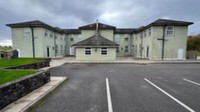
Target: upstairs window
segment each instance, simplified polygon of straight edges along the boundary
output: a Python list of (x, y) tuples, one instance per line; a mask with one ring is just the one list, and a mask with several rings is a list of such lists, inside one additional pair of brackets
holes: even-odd
[(51, 39), (53, 36), (53, 34), (50, 34)]
[(130, 40), (127, 38), (129, 38), (128, 34), (125, 34), (125, 41), (126, 41)]
[(45, 31), (44, 35), (47, 36), (48, 36), (48, 30), (45, 30)]
[(31, 33), (30, 29), (24, 29), (24, 37), (28, 37), (32, 34)]
[(128, 37), (125, 37), (125, 41), (128, 41), (129, 40)]
[(149, 28), (148, 31), (148, 35), (151, 36), (151, 28)]
[(119, 34), (115, 34), (114, 38), (115, 40), (115, 42), (119, 42), (120, 40), (120, 35)]
[(174, 33), (174, 27), (173, 26), (169, 26), (167, 27), (166, 28), (166, 35), (173, 35)]
[(106, 47), (102, 47), (101, 50), (101, 55), (107, 55), (107, 48)]
[(85, 50), (85, 55), (91, 55), (91, 48), (90, 47), (86, 47)]
[(72, 38), (70, 38), (71, 43), (73, 41), (75, 40)]
[(148, 36), (146, 34), (146, 30), (142, 33), (144, 33), (144, 37)]

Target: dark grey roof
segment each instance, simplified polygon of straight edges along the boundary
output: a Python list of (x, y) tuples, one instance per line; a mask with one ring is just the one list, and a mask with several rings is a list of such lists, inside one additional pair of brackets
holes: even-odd
[(88, 46), (94, 46), (98, 47), (102, 46), (111, 47), (118, 47), (119, 45), (112, 41), (105, 38), (100, 35), (95, 35), (89, 38), (84, 40), (72, 45), (73, 46), (81, 47)]
[(137, 31), (137, 29), (133, 28), (116, 28), (114, 32), (116, 34), (128, 34), (126, 33), (130, 34)]
[(81, 31), (78, 29), (63, 29), (64, 32), (68, 34), (81, 34)]
[[(79, 27), (80, 30), (91, 30), (89, 29), (93, 30), (96, 29), (96, 23), (93, 23), (91, 24)], [(109, 25), (101, 23), (98, 23), (98, 29), (102, 30), (107, 29), (115, 29), (116, 27)]]
[(181, 21), (175, 20), (159, 19), (155, 21), (148, 25), (157, 26), (169, 25), (178, 26), (187, 26), (193, 24), (192, 22)]
[(161, 19), (159, 19), (151, 23), (146, 26), (142, 26), (137, 29), (137, 32), (139, 32), (143, 30), (147, 29), (152, 26), (187, 26), (193, 24), (192, 22), (181, 21), (175, 20)]
[(35, 20), (33, 21), (21, 22), (17, 23), (7, 24), (5, 25), (13, 28), (26, 27), (43, 27), (51, 30), (56, 31), (60, 33), (62, 33), (62, 29), (61, 29), (57, 27), (53, 27), (39, 20)]

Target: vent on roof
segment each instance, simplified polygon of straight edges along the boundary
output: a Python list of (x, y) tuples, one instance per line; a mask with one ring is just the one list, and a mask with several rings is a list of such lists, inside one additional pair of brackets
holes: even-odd
[(89, 27), (92, 27), (94, 25), (89, 25)]
[(103, 25), (103, 27), (106, 27), (106, 25)]

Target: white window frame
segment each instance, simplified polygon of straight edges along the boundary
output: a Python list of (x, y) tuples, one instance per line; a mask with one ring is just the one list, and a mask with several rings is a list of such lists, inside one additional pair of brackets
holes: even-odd
[[(174, 35), (174, 26), (167, 26), (166, 29), (165, 34), (168, 36)], [(168, 34), (168, 32), (173, 32), (170, 34)], [(170, 28), (173, 28), (169, 30), (168, 28), (172, 27)]]
[[(101, 50), (100, 51), (101, 55), (105, 55), (103, 56), (108, 55), (108, 48), (106, 47), (101, 47)], [(106, 54), (102, 54), (102, 52), (103, 52), (106, 51)], [(107, 49), (104, 49), (105, 48)]]
[(23, 37), (30, 37), (31, 35), (31, 30), (29, 29), (24, 29), (23, 35), (25, 36)]
[(120, 35), (119, 34), (115, 34), (115, 38), (114, 36), (115, 42), (119, 42), (120, 40)]
[(151, 36), (151, 28), (149, 28), (148, 31), (148, 35)]
[[(93, 48), (89, 47), (85, 47), (85, 55), (91, 55), (92, 54), (92, 50), (91, 49)], [(87, 51), (91, 52), (89, 53), (91, 54), (86, 54)]]

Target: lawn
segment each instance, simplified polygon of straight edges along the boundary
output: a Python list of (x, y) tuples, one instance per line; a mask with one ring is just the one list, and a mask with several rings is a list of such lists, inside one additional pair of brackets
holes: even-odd
[(37, 72), (37, 70), (10, 70), (0, 69), (0, 84), (1, 84), (14, 80), (25, 76), (28, 75), (32, 74)]
[(199, 53), (198, 51), (197, 56), (200, 56), (200, 52)]
[(29, 64), (42, 61), (43, 60), (45, 59), (37, 58), (19, 58), (17, 59), (0, 59), (0, 68), (11, 67), (12, 66), (16, 66), (20, 65)]

